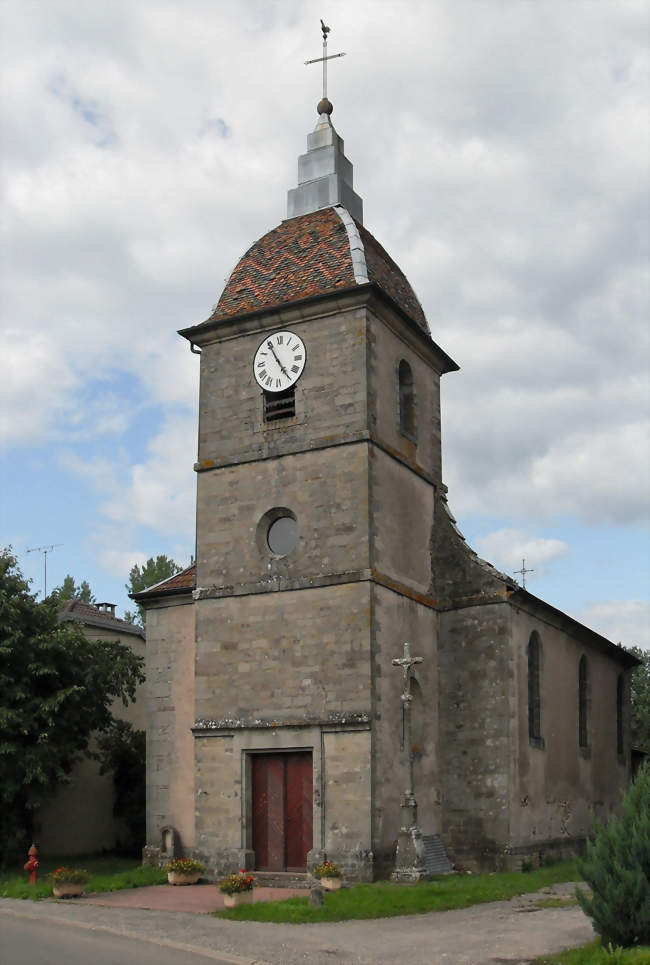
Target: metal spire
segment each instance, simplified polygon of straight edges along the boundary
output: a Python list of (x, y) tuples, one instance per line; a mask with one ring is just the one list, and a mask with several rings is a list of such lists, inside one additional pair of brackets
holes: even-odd
[(305, 65), (309, 65), (322, 62), (323, 66), (323, 92), (322, 99), (317, 106), (317, 111), (319, 115), (324, 114), (330, 115), (333, 110), (333, 106), (327, 96), (327, 60), (338, 58), (345, 56), (345, 52), (329, 55), (327, 53), (327, 36), (331, 29), (321, 20), (321, 27), (323, 39), (323, 54), (321, 58), (317, 58), (305, 61)]
[(354, 191), (352, 165), (345, 155), (343, 139), (338, 135), (331, 122), (333, 106), (327, 97), (327, 61), (346, 54), (342, 53), (327, 55), (327, 39), (330, 29), (321, 19), (321, 27), (323, 39), (323, 57), (305, 61), (306, 65), (323, 62), (323, 96), (317, 105), (318, 121), (314, 131), (307, 137), (307, 153), (298, 158), (298, 186), (288, 192), (287, 218), (292, 218), (335, 205), (344, 207), (356, 222), (363, 223), (363, 201)]

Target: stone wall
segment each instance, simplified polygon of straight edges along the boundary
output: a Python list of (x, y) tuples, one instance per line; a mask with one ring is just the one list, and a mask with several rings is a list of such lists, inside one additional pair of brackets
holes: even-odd
[[(369, 311), (367, 327), (368, 353), (368, 426), (373, 437), (388, 449), (419, 469), (430, 479), (439, 482), (441, 469), (440, 378), (436, 363), (436, 356), (432, 346), (415, 337), (410, 329), (398, 319), (384, 312), (381, 317), (374, 311)], [(413, 373), (416, 437), (415, 442), (401, 434), (399, 428), (399, 392), (398, 369), (402, 358), (410, 364)]]
[(161, 847), (161, 829), (170, 826), (177, 831), (177, 843), (181, 849), (191, 849), (194, 843), (194, 783), (192, 726), (194, 719), (194, 624), (195, 608), (189, 594), (160, 600), (147, 608), (147, 636), (146, 683), (148, 696), (147, 705), (147, 846)]
[[(368, 568), (368, 470), (367, 442), (359, 442), (332, 450), (322, 449), (204, 472), (199, 475), (197, 499), (197, 587), (202, 588), (220, 587), (222, 595), (235, 595), (243, 592), (258, 593), (294, 584), (309, 587), (311, 581), (338, 576), (342, 579), (355, 579), (354, 573)], [(298, 544), (288, 557), (276, 558), (270, 551), (265, 538), (269, 523), (267, 514), (278, 507), (293, 513), (298, 524)]]
[[(626, 699), (629, 694), (628, 674), (615, 661), (522, 606), (513, 606), (513, 644), (516, 667), (515, 676), (518, 712), (513, 733), (513, 780), (510, 805), (512, 813), (511, 846), (514, 853), (536, 857), (548, 846), (558, 850), (579, 846), (591, 830), (594, 816), (603, 821), (620, 806), (622, 794), (629, 778), (630, 755), (628, 701), (624, 699), (625, 719), (624, 754), (617, 754), (616, 711), (617, 677), (624, 673)], [(542, 741), (530, 743), (528, 732), (528, 641), (533, 630), (537, 631), (541, 645), (540, 690)], [(589, 672), (588, 697), (588, 748), (580, 748), (578, 737), (578, 665), (582, 654), (587, 657)]]
[(420, 826), (425, 834), (440, 833), (440, 779), (438, 765), (438, 714), (437, 615), (434, 610), (391, 590), (375, 585), (373, 589), (373, 823), (373, 847), (377, 876), (385, 875), (391, 870), (395, 847), (402, 819), (400, 804), (402, 795), (408, 785), (407, 747), (401, 747), (403, 675), (400, 669), (392, 665), (392, 658), (403, 656), (403, 643), (409, 641), (412, 655), (425, 658), (413, 673), (412, 738), (414, 753), (414, 781)]
[[(315, 307), (312, 317), (288, 320), (283, 317), (271, 316), (261, 318), (252, 333), (240, 332), (238, 337), (206, 344), (201, 355), (200, 419), (198, 466), (207, 468), (272, 457), (282, 454), (336, 444), (356, 437), (366, 426), (366, 341), (365, 308), (320, 314)], [(296, 418), (267, 424), (263, 420), (263, 394), (253, 375), (253, 357), (264, 336), (263, 327), (266, 323), (268, 331), (287, 328), (301, 337), (306, 345), (306, 366), (295, 388)]]
[(327, 721), (343, 714), (370, 713), (370, 665), (369, 654), (370, 594), (368, 581), (309, 589), (202, 600), (196, 604), (197, 622), (195, 716), (198, 721), (234, 721), (241, 725), (256, 721)]
[(439, 705), (440, 778), (442, 787), (442, 837), (451, 858), (456, 864), (474, 870), (481, 868), (494, 870), (501, 866), (503, 854), (509, 846), (509, 813), (511, 766), (511, 728), (515, 709), (512, 696), (514, 671), (510, 642), (509, 608), (507, 604), (496, 603), (451, 610), (440, 614), (439, 655), (440, 666)]

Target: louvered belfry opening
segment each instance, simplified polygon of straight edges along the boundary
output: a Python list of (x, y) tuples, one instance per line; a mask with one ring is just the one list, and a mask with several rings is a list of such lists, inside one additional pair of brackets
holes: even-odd
[(295, 417), (295, 385), (291, 387), (281, 392), (275, 393), (271, 393), (264, 391), (264, 421), (268, 423), (282, 419)]

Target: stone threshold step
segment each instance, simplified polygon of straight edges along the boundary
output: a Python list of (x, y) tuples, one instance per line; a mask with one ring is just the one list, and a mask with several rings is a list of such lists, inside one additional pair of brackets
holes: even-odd
[(309, 873), (291, 872), (269, 872), (253, 871), (256, 887), (281, 888), (289, 888), (310, 890), (312, 878)]

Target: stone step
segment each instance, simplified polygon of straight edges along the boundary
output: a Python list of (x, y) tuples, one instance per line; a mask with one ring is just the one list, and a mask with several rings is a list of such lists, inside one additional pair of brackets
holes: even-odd
[(289, 888), (310, 890), (312, 879), (310, 873), (269, 871), (265, 872), (252, 871), (256, 887), (283, 888)]

